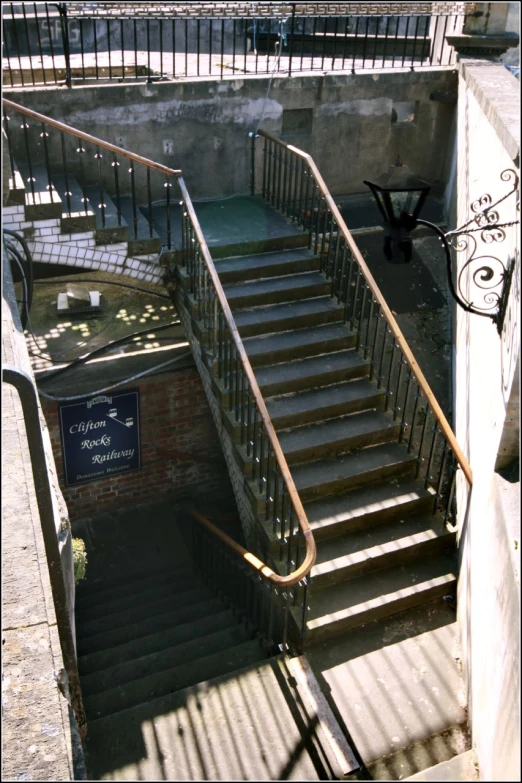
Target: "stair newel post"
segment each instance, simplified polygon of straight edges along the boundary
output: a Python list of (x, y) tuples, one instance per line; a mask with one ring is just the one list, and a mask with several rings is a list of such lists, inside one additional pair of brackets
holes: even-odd
[(408, 371), (404, 396), (403, 407), (400, 429), (399, 442), (402, 442), (404, 439), (405, 428), (407, 427), (406, 418), (412, 380), (413, 380), (413, 373), (411, 367), (408, 366)]
[[(29, 34), (28, 25), (25, 7), (25, 3), (21, 4), (23, 18), (24, 22), (24, 30), (27, 43), (27, 49), (29, 61), (29, 65), (31, 74), (31, 83), (34, 85), (36, 81), (32, 61), (32, 53), (31, 40)], [(38, 29), (38, 25), (36, 21), (36, 26)], [(42, 66), (42, 72), (44, 70)]]
[(47, 189), (52, 199), (52, 192), (53, 188), (52, 181), (52, 175), (51, 171), (49, 154), (48, 143), (47, 138), (48, 140), (49, 134), (43, 122), (41, 124), (41, 129), (40, 138), (42, 138), (44, 150), (45, 167), (46, 171), (47, 183)]
[(113, 169), (114, 173), (114, 181), (115, 195), (117, 214), (117, 218), (118, 226), (121, 226), (121, 206), (120, 199), (119, 176), (118, 169), (120, 165), (115, 153), (113, 153), (113, 159), (111, 165)]
[[(85, 191), (86, 184), (85, 179), (84, 165), (83, 156), (85, 150), (82, 146), (80, 139), (74, 137), (75, 142), (79, 145), (74, 149), (78, 155), (79, 167), (80, 173), (79, 177), (80, 181), (80, 185), (83, 191)], [(86, 216), (88, 212), (88, 199), (84, 199), (84, 210)]]
[(268, 140), (264, 137), (263, 144), (263, 149), (262, 153), (263, 155), (263, 164), (262, 187), (262, 194), (263, 198), (267, 199), (267, 173), (268, 159), (267, 148)]
[(443, 448), (440, 462), (439, 473), (436, 488), (436, 493), (434, 499), (432, 513), (436, 513), (438, 504), (442, 496), (442, 488), (445, 474), (446, 462), (448, 455), (450, 452), (446, 438), (443, 438)]
[(370, 297), (369, 310), (367, 318), (366, 330), (364, 350), (363, 355), (365, 360), (368, 358), (370, 345), (370, 334), (372, 322), (373, 322), (375, 301), (373, 294), (370, 293)]
[(29, 140), (28, 135), (29, 125), (24, 117), (21, 127), (24, 133), (24, 140), (26, 151), (27, 161), (29, 172), (29, 180), (31, 192), (34, 200), (35, 193), (34, 184), (35, 180), (33, 172), (32, 161)]
[(51, 53), (51, 58), (53, 71), (54, 83), (58, 82), (56, 68), (55, 54), (54, 51), (53, 39), (49, 14), (49, 4), (45, 2), (45, 10), (47, 26), (49, 44)]
[[(12, 29), (19, 67), (20, 78), (22, 86), (25, 86), (23, 71), (21, 60), (21, 55), (19, 43), (18, 39), (17, 26), (15, 20), (14, 4), (10, 2), (11, 17), (13, 21)], [(50, 35), (50, 29), (49, 32)]]
[(15, 184), (15, 166), (14, 159), (12, 151), (12, 143), (10, 130), (9, 125), (10, 118), (7, 114), (5, 106), (3, 109), (3, 119), (4, 127), (7, 143), (10, 170), (11, 174), (11, 178), (14, 186)]
[(408, 442), (408, 453), (410, 453), (413, 445), (413, 440), (416, 423), (417, 411), (419, 400), (421, 396), (421, 392), (420, 388), (416, 379), (414, 381), (416, 390), (415, 393), (414, 403), (410, 427), (410, 432)]
[(391, 333), (385, 320), (384, 323), (384, 328), (382, 338), (381, 354), (380, 359), (377, 380), (377, 389), (382, 389), (384, 377), (383, 373), (384, 361), (388, 336)]
[(339, 272), (339, 260), (341, 241), (342, 232), (339, 230), (339, 226), (337, 226), (337, 235), (335, 244), (335, 248), (333, 258), (332, 270), (331, 275), (332, 281), (331, 294), (332, 298), (339, 294), (339, 282), (338, 278)]
[(388, 411), (390, 404), (390, 399), (393, 395), (392, 387), (393, 381), (393, 369), (394, 365), (395, 353), (397, 348), (397, 344), (394, 338), (392, 344), (389, 367), (387, 375), (386, 393), (385, 400), (385, 411)]
[(369, 292), (369, 287), (363, 277), (363, 293), (361, 307), (360, 312), (359, 327), (357, 331), (356, 352), (360, 352), (362, 348), (366, 349), (366, 346), (362, 344), (362, 336), (364, 327), (364, 323), (367, 300), (368, 290)]
[(418, 448), (417, 455), (417, 460), (416, 477), (418, 477), (421, 471), (421, 463), (425, 461), (423, 454), (425, 437), (426, 433), (431, 410), (428, 405), (427, 400), (426, 403), (425, 408), (419, 413), (423, 418), (421, 436)]
[(138, 230), (137, 207), (136, 195), (135, 178), (135, 173), (134, 164), (131, 160), (129, 171), (131, 186), (132, 210), (133, 215), (133, 219), (134, 239), (136, 240), (138, 237)]
[(67, 14), (67, 3), (57, 3), (60, 17), (64, 55), (65, 59), (66, 80), (66, 84), (69, 89), (72, 85), (72, 77), (70, 55), (70, 47)]
[(301, 622), (301, 638), (300, 643), (301, 647), (300, 652), (302, 652), (304, 648), (304, 639), (306, 632), (306, 628), (308, 608), (307, 597), (308, 591), (308, 587), (311, 581), (310, 577), (305, 577), (303, 581), (303, 590), (301, 598), (302, 607)]
[(148, 166), (146, 169), (147, 185), (147, 194), (148, 214), (149, 238), (153, 237), (152, 212), (152, 204), (151, 181), (151, 170)]
[(377, 310), (375, 328), (371, 353), (371, 362), (369, 380), (372, 381), (375, 379), (376, 363), (376, 356), (378, 348), (378, 342), (381, 325), (385, 328), (385, 317), (379, 304)]
[[(430, 482), (432, 466), (436, 451), (436, 446), (437, 438), (439, 431), (435, 417), (433, 415), (433, 422), (431, 430), (432, 434), (431, 444), (429, 450), (429, 454), (427, 463), (426, 467), (426, 471), (424, 483), (425, 488), (427, 488)], [(431, 408), (430, 411), (431, 414)]]
[(64, 173), (65, 185), (66, 190), (65, 191), (67, 208), (67, 212), (68, 216), (71, 216), (71, 193), (69, 185), (69, 177), (67, 163), (67, 158), (64, 132), (60, 131), (61, 152), (62, 156), (62, 168)]
[(287, 646), (288, 635), (288, 625), (289, 605), (291, 597), (291, 594), (287, 593), (285, 589), (281, 594), (284, 601), (283, 620), (282, 643), (280, 646), (282, 652), (286, 652), (288, 645)]
[(95, 147), (96, 151), (94, 157), (97, 162), (98, 174), (99, 196), (100, 200), (99, 207), (101, 211), (102, 227), (105, 227), (106, 223), (106, 217), (105, 212), (106, 206), (104, 196), (103, 178), (102, 169), (101, 165), (102, 155), (98, 146)]

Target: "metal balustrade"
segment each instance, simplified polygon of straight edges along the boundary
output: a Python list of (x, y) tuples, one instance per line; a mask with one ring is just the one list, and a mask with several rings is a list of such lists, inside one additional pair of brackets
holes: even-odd
[(252, 156), (262, 155), (262, 161), (253, 160), (252, 171), (262, 171), (261, 193), (267, 202), (284, 214), (290, 222), (301, 227), (308, 235), (308, 246), (321, 258), (321, 270), (331, 282), (331, 295), (344, 305), (344, 319), (357, 336), (356, 350), (371, 362), (370, 379), (375, 381), (378, 389), (384, 389), (386, 398), (385, 409), (393, 412), (393, 419), (400, 424), (400, 441), (405, 443), (408, 453), (415, 455), (417, 463), (416, 473), (434, 492), (433, 513), (439, 510), (451, 521), (454, 516), (454, 491), (456, 470), (460, 467), (468, 482), (472, 483), (471, 468), (393, 315), (374, 279), (310, 155), (260, 130), (258, 136), (262, 141), (262, 150), (253, 145)]
[(4, 86), (15, 87), (54, 84), (72, 85), (92, 81), (124, 81), (220, 77), (228, 75), (277, 73), (283, 75), (312, 72), (356, 72), (384, 68), (420, 68), (428, 66), (452, 66), (456, 61), (455, 50), (447, 43), (446, 36), (461, 32), (465, 16), (475, 13), (475, 3), (248, 3), (243, 2), (152, 4), (112, 3), (95, 4), (22, 2), (2, 4)]

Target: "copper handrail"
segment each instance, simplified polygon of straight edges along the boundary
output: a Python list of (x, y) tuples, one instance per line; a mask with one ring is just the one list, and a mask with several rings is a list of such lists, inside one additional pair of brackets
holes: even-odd
[[(295, 512), (297, 520), (305, 539), (306, 553), (303, 563), (291, 574), (284, 576), (274, 574), (271, 580), (281, 585), (293, 585), (303, 579), (310, 571), (314, 564), (316, 556), (316, 547), (314, 537), (271, 420), (238, 330), (205, 240), (191, 200), (183, 179), (180, 175), (177, 180), (202, 253), (203, 258), (223, 312), (228, 328), (239, 356), (261, 418), (288, 491), (289, 498)], [(228, 541), (235, 543), (227, 537)]]
[(112, 152), (144, 165), (149, 168), (152, 168), (163, 173), (167, 176), (178, 176), (182, 174), (181, 170), (170, 168), (105, 141), (53, 119), (13, 102), (3, 97), (2, 101), (4, 106), (20, 112), (50, 126)]
[(470, 486), (473, 482), (471, 468), (455, 437), (453, 431), (437, 401), (404, 336), (353, 238), (318, 169), (312, 157), (307, 153), (274, 137), (265, 131), (259, 130), (257, 134), (276, 144), (285, 148), (306, 160), (315, 179), (342, 233), (365, 277), (373, 296), (383, 312), (392, 333), (404, 355), (428, 402), (444, 436), (448, 442)]

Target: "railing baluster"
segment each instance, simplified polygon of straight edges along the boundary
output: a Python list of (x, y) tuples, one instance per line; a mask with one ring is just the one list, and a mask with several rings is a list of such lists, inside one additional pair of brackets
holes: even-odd
[(135, 78), (138, 79), (138, 54), (137, 31), (137, 21), (134, 17), (133, 22), (133, 32), (134, 54)]
[(99, 207), (101, 211), (102, 227), (104, 228), (106, 223), (105, 212), (106, 208), (102, 174), (101, 161), (102, 155), (101, 155), (99, 147), (96, 147), (96, 151), (94, 157), (97, 161), (98, 175), (99, 195), (100, 201)]
[(220, 52), (220, 79), (223, 79), (224, 71), (224, 18), (221, 21), (221, 29)]
[(153, 236), (152, 210), (152, 202), (151, 179), (151, 170), (148, 166), (146, 171), (147, 181), (147, 193), (148, 215), (149, 233), (149, 237), (152, 238)]
[[(111, 45), (111, 23), (110, 19), (107, 19), (107, 37), (108, 57), (109, 79), (113, 80), (112, 79), (112, 68)], [(150, 50), (150, 45), (149, 48)]]
[(10, 3), (11, 16), (13, 20), (12, 28), (13, 32), (14, 41), (18, 59), (19, 64), (19, 68), (20, 78), (22, 86), (25, 86), (25, 83), (23, 73), (23, 67), (22, 65), (20, 48), (14, 10), (14, 4)]
[(133, 235), (134, 239), (138, 239), (138, 227), (137, 208), (134, 165), (132, 161), (129, 170), (131, 189), (132, 210), (133, 220)]
[(118, 226), (121, 226), (121, 202), (120, 197), (119, 178), (119, 174), (118, 169), (120, 165), (118, 161), (115, 153), (113, 153), (113, 159), (111, 165), (114, 171), (114, 179), (115, 197), (117, 213), (117, 220)]

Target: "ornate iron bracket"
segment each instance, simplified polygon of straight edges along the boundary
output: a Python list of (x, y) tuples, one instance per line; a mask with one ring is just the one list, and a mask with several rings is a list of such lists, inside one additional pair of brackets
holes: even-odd
[(511, 183), (511, 189), (494, 203), (488, 193), (470, 204), (473, 217), (461, 227), (444, 234), (444, 241), (457, 252), (467, 252), (470, 256), (459, 272), (454, 286), (450, 252), (447, 252), (448, 262), (448, 275), (451, 292), (459, 305), (469, 312), (491, 318), (496, 325), (500, 335), (502, 332), (515, 264), (515, 250), (504, 262), (490, 252), (477, 255), (478, 245), (474, 232), (478, 233), (483, 244), (492, 246), (505, 240), (507, 227), (519, 224), (519, 219), (503, 223), (499, 222), (500, 218), (497, 206), (516, 193), (516, 212), (520, 211), (518, 184), (519, 180), (515, 170), (507, 169), (500, 174), (501, 181)]

